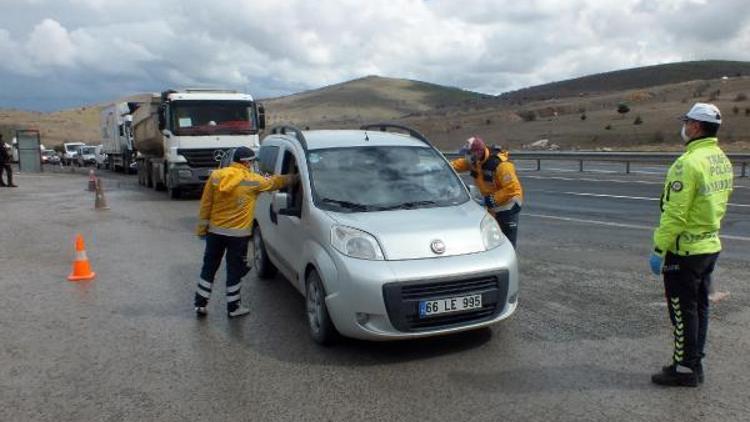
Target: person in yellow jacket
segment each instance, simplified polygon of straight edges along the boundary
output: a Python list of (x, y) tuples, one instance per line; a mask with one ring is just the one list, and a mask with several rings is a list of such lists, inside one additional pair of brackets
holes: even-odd
[(733, 165), (718, 145), (717, 133), (721, 123), (721, 113), (714, 104), (696, 103), (683, 118), (682, 137), (686, 144), (685, 151), (673, 164), (668, 171), (661, 199), (661, 218), (653, 237), (653, 252), (649, 262), (652, 272), (657, 275), (662, 273), (670, 319), (674, 329), (674, 351), (671, 364), (652, 376), (652, 381), (657, 384), (669, 386), (697, 386), (704, 378), (702, 362), (708, 326), (709, 296), (712, 273), (722, 247), (719, 235), (720, 226), (733, 188)]
[(458, 172), (470, 172), (477, 186), (484, 198), (484, 203), (490, 213), (494, 215), (500, 226), (502, 231), (516, 249), (519, 216), (523, 202), (523, 190), (516, 173), (514, 164), (509, 159), (509, 154), (505, 149), (498, 152), (489, 149), (481, 138), (475, 136), (468, 139), (463, 150), (465, 157), (451, 161), (452, 167)]
[(211, 294), (214, 278), (225, 252), (227, 273), (226, 288), (228, 317), (236, 317), (249, 313), (249, 309), (241, 305), (240, 298), (241, 278), (245, 276), (249, 270), (247, 263), (248, 244), (252, 231), (256, 198), (261, 192), (278, 190), (295, 181), (291, 176), (274, 176), (266, 178), (252, 171), (251, 163), (255, 160), (255, 153), (247, 147), (239, 147), (234, 151), (233, 162), (230, 166), (214, 171), (205, 185), (201, 200), (198, 226), (195, 234), (205, 239), (206, 243), (202, 268), (194, 300), (195, 310), (200, 317), (206, 315), (208, 301)]

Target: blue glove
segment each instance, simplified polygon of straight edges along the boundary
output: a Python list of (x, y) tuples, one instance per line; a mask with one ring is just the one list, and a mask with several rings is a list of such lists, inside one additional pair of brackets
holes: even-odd
[(496, 207), (496, 204), (493, 196), (492, 195), (488, 195), (484, 197), (484, 203), (487, 208), (491, 209)]
[(649, 263), (652, 273), (656, 275), (660, 275), (662, 270), (663, 262), (663, 257), (660, 256), (653, 252), (649, 260)]

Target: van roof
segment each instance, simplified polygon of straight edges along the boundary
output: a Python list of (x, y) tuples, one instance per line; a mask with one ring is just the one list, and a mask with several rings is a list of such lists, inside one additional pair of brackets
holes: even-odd
[(319, 149), (374, 146), (405, 146), (429, 148), (429, 146), (420, 140), (405, 134), (393, 132), (370, 131), (358, 130), (312, 130), (303, 132), (309, 150)]

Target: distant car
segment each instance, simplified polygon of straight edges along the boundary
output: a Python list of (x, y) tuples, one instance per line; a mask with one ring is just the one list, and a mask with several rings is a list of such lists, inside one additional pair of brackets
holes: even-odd
[(60, 162), (60, 158), (54, 150), (50, 150), (49, 149), (42, 151), (41, 155), (42, 163), (45, 164), (59, 164)]
[(84, 146), (80, 148), (79, 152), (76, 157), (76, 164), (81, 167), (92, 165), (96, 164), (96, 146)]
[(62, 163), (65, 165), (72, 165), (75, 161), (78, 154), (78, 150), (85, 145), (83, 142), (69, 142), (63, 144), (64, 152), (62, 158)]

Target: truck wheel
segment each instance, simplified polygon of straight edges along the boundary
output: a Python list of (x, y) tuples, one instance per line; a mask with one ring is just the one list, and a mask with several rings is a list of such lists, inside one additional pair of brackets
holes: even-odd
[(252, 238), (253, 244), (253, 262), (259, 278), (266, 279), (272, 278), (276, 274), (277, 269), (270, 260), (267, 253), (260, 228), (256, 225), (253, 230), (253, 234)]
[(338, 334), (330, 318), (325, 301), (325, 292), (320, 278), (316, 271), (312, 270), (307, 277), (306, 284), (306, 306), (309, 330), (312, 337), (315, 342), (322, 345), (331, 345), (337, 338)]

